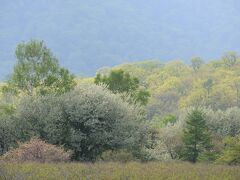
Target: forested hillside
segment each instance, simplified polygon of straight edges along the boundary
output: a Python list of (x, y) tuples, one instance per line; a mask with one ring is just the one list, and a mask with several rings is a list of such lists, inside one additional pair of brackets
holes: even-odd
[(151, 0), (147, 1), (141, 0), (66, 0), (40, 0), (36, 1), (28, 0), (18, 0), (12, 1), (6, 0), (2, 0), (0, 8), (0, 78), (5, 79), (10, 73), (15, 61), (14, 52), (15, 47), (19, 42), (34, 39), (44, 40), (59, 59), (60, 63), (77, 75), (93, 76), (97, 69), (103, 66), (112, 66), (126, 62), (149, 59), (158, 59), (164, 62), (177, 58), (189, 62), (190, 57), (195, 56), (202, 56), (205, 60), (209, 60), (218, 58), (220, 54), (230, 50), (239, 51), (239, 42), (240, 34), (238, 29), (240, 29), (239, 10), (240, 5), (238, 0), (174, 0), (170, 1), (156, 0)]
[[(240, 107), (240, 60), (236, 53), (230, 52), (223, 55), (220, 59), (204, 63), (199, 56), (192, 59), (192, 64), (189, 65), (179, 60), (173, 61), (166, 63), (161, 63), (157, 61), (146, 61), (120, 65), (113, 68), (114, 69), (122, 69), (139, 78), (142, 86), (150, 92), (151, 96), (149, 103), (147, 106), (148, 116), (150, 119), (154, 116), (163, 116), (169, 114), (173, 114), (178, 115), (179, 110), (192, 106), (202, 106), (209, 107), (215, 110), (224, 110), (230, 107)], [(97, 71), (103, 74), (109, 73), (110, 69), (111, 68), (102, 68)], [(194, 64), (194, 61), (200, 61), (200, 64)]]

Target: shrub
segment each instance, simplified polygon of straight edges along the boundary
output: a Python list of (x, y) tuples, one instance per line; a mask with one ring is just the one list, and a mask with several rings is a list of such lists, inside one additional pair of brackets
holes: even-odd
[(16, 114), (19, 126), (19, 137), (25, 140), (35, 136), (48, 141), (52, 144), (63, 145), (67, 149), (73, 150), (73, 159), (87, 161), (95, 161), (98, 155), (107, 150), (114, 149), (129, 149), (137, 155), (144, 143), (146, 138), (146, 128), (144, 120), (144, 116), (141, 108), (131, 105), (126, 102), (124, 102), (120, 96), (112, 93), (103, 87), (95, 85), (80, 85), (79, 87), (72, 91), (60, 96), (33, 97), (27, 98), (20, 103)]
[(119, 150), (111, 151), (113, 150), (110, 150), (103, 152), (101, 156), (98, 157), (98, 160), (102, 161), (111, 162), (127, 162), (135, 160), (135, 159), (132, 154), (132, 153), (128, 152), (130, 151), (124, 150)]
[(12, 147), (16, 146), (16, 139), (14, 135), (15, 131), (14, 122), (12, 118), (13, 117), (8, 116), (0, 115), (0, 155), (4, 154), (7, 151)]
[(4, 154), (2, 158), (6, 161), (17, 162), (36, 162), (45, 163), (54, 162), (52, 163), (61, 162), (65, 162), (70, 160), (70, 157), (71, 153), (69, 152), (64, 151), (64, 149), (60, 147), (58, 147), (54, 145), (49, 144), (39, 139), (31, 139), (29, 142), (22, 144), (16, 149), (11, 150)]

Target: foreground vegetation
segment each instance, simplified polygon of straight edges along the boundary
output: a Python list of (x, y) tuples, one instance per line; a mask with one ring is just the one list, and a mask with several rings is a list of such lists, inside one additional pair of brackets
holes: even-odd
[(240, 167), (236, 166), (235, 167), (219, 165), (199, 164), (193, 165), (189, 163), (170, 162), (162, 163), (157, 162), (145, 163), (132, 162), (124, 164), (118, 163), (103, 163), (89, 164), (77, 163), (55, 164), (39, 164), (35, 163), (17, 164), (4, 164), (0, 165), (0, 179), (14, 179), (35, 180), (42, 179), (49, 180), (47, 179), (55, 180), (70, 179), (68, 180), (81, 179), (102, 179), (106, 180), (111, 179), (147, 179), (151, 180), (168, 179), (177, 179), (175, 180), (184, 179), (184, 180), (191, 179), (198, 180), (202, 179), (207, 180), (207, 179), (216, 180), (222, 179), (227, 180), (235, 180), (239, 179), (240, 175)]

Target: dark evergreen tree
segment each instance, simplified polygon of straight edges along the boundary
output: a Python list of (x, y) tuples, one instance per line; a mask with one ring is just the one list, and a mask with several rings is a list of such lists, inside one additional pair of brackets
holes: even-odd
[(184, 129), (183, 142), (184, 144), (182, 156), (183, 159), (194, 163), (198, 160), (199, 156), (202, 155), (210, 150), (212, 146), (210, 140), (210, 135), (208, 132), (207, 125), (206, 127), (205, 117), (204, 113), (201, 110), (195, 109), (187, 115), (186, 128)]
[(99, 74), (95, 77), (95, 84), (100, 85), (98, 84), (103, 84), (107, 85), (108, 89), (114, 93), (124, 93), (129, 94), (131, 98), (131, 102), (135, 103), (139, 103), (142, 105), (146, 105), (148, 101), (149, 96), (150, 96), (149, 92), (143, 89), (140, 89), (140, 85), (139, 80), (135, 77), (131, 77), (129, 73), (122, 71), (124, 70), (118, 69), (120, 70), (112, 70), (108, 76)]

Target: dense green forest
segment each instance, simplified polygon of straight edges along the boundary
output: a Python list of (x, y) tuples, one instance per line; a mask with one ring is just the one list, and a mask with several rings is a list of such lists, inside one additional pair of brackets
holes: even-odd
[[(235, 52), (224, 53), (219, 60), (206, 63), (199, 57), (192, 57), (190, 66), (180, 61), (172, 61), (168, 63), (162, 63), (155, 61), (146, 61), (121, 65), (111, 68), (104, 67), (98, 70), (95, 77), (89, 78), (78, 78), (66, 69), (60, 66), (57, 59), (43, 41), (32, 40), (27, 42), (23, 42), (18, 45), (15, 52), (17, 60), (10, 78), (1, 84), (0, 119), (0, 152), (2, 160), (20, 162), (29, 161), (50, 162), (67, 161), (71, 160), (92, 162), (101, 161), (159, 161), (180, 160), (194, 162), (208, 162), (225, 163), (233, 165), (239, 164), (240, 128), (240, 59)], [(35, 151), (43, 155), (37, 157)], [(50, 154), (60, 154), (54, 157)]]

